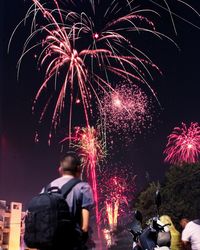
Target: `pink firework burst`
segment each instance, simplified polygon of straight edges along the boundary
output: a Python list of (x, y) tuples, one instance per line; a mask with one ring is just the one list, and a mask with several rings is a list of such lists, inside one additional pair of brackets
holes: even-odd
[(124, 203), (127, 205), (128, 205), (127, 196), (126, 198), (125, 192), (127, 189), (127, 185), (126, 180), (120, 177), (115, 176), (109, 179), (107, 184), (108, 190), (106, 199), (105, 203), (106, 207), (106, 212), (109, 226), (111, 231), (113, 231), (117, 226), (118, 218), (120, 210), (119, 208), (120, 204)]
[(106, 126), (109, 132), (113, 131), (122, 131), (122, 133), (126, 133), (132, 131), (137, 132), (141, 132), (141, 128), (147, 126), (148, 122), (152, 121), (151, 109), (151, 105), (152, 107), (151, 101), (147, 96), (144, 91), (141, 90), (138, 86), (129, 84), (125, 84), (119, 86), (115, 88), (115, 91), (109, 94), (105, 94), (101, 100), (101, 105), (102, 113), (104, 114)]
[(116, 244), (115, 239), (114, 231), (117, 229), (118, 225), (124, 225), (130, 222), (131, 217), (131, 210), (129, 206), (130, 202), (134, 197), (135, 188), (136, 190), (135, 183), (136, 175), (133, 174), (132, 170), (132, 166), (125, 166), (121, 169), (118, 164), (111, 164), (108, 169), (103, 171), (101, 175), (99, 188), (100, 187), (99, 194), (100, 192), (101, 221), (101, 225), (104, 238), (108, 247)]
[(191, 122), (190, 126), (189, 127), (184, 123), (182, 123), (182, 127), (175, 127), (172, 133), (168, 137), (168, 142), (165, 150), (164, 153), (166, 155), (165, 162), (169, 162), (171, 164), (179, 165), (183, 165), (184, 163), (193, 164), (199, 162), (200, 150), (200, 127), (198, 123), (196, 122)]
[(101, 208), (102, 214), (102, 222), (109, 225), (109, 230), (113, 231), (117, 228), (118, 220), (119, 216), (123, 216), (123, 214), (126, 214), (126, 219), (128, 219), (128, 215), (129, 213), (126, 209), (128, 206), (130, 200), (133, 199), (135, 188), (135, 181), (136, 175), (134, 175), (130, 169), (128, 169), (132, 167), (120, 169), (116, 165), (116, 170), (113, 165), (110, 170), (104, 171), (101, 177), (100, 186), (101, 200), (103, 201), (101, 205), (102, 209)]

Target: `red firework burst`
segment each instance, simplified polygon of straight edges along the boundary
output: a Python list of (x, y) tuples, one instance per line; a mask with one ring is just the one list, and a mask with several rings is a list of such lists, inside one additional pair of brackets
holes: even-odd
[(200, 150), (200, 127), (198, 123), (196, 122), (192, 122), (189, 127), (184, 123), (182, 123), (182, 127), (175, 127), (172, 133), (168, 137), (168, 142), (165, 150), (164, 153), (166, 155), (165, 162), (169, 162), (171, 164), (179, 165), (183, 165), (184, 163), (193, 164), (199, 162)]

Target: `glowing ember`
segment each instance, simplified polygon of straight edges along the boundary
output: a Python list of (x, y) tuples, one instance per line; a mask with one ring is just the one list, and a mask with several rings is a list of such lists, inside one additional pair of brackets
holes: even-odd
[(98, 33), (94, 33), (93, 37), (96, 39), (100, 38), (99, 37), (99, 34)]
[(122, 107), (122, 103), (118, 96), (117, 94), (117, 96), (113, 95), (112, 101), (114, 106), (121, 109)]
[(76, 99), (76, 104), (80, 104), (81, 102), (81, 100), (80, 99)]
[(165, 161), (171, 163), (169, 164), (181, 165), (185, 163), (186, 163), (190, 164), (199, 162), (200, 152), (200, 127), (198, 123), (196, 123), (192, 122), (188, 128), (185, 123), (182, 123), (182, 127), (175, 127), (171, 135), (168, 136), (168, 142), (165, 150), (164, 153), (166, 156)]
[(113, 245), (113, 241), (112, 237), (111, 233), (112, 234), (110, 230), (106, 229), (104, 229), (103, 232), (104, 237), (106, 241), (107, 246), (109, 247)]

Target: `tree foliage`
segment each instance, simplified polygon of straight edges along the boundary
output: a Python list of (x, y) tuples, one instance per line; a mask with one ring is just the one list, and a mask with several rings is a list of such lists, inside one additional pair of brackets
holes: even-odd
[(155, 202), (155, 192), (159, 188), (162, 196), (162, 204), (160, 210), (160, 215), (166, 214), (170, 216), (176, 225), (181, 217), (188, 217), (189, 219), (193, 219), (200, 218), (200, 164), (197, 165), (185, 165), (181, 167), (176, 166), (172, 166), (166, 174), (164, 182), (161, 184), (153, 182), (154, 183), (150, 183), (146, 189), (140, 193), (136, 200), (135, 206), (134, 207), (142, 212), (145, 221), (151, 217), (156, 215)]

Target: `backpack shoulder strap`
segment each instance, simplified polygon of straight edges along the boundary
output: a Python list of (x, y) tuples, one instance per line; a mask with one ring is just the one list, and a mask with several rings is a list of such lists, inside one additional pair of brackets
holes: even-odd
[(61, 190), (56, 186), (52, 186), (51, 183), (49, 184), (45, 187), (43, 188), (42, 193), (52, 192), (52, 191), (56, 192), (61, 193)]
[(74, 179), (69, 180), (67, 183), (62, 186), (61, 191), (64, 198), (66, 199), (67, 196), (70, 192), (77, 184), (81, 182), (81, 180), (76, 178), (72, 178)]
[(43, 192), (48, 192), (48, 191), (51, 187), (51, 183), (48, 184), (48, 185), (43, 188)]

